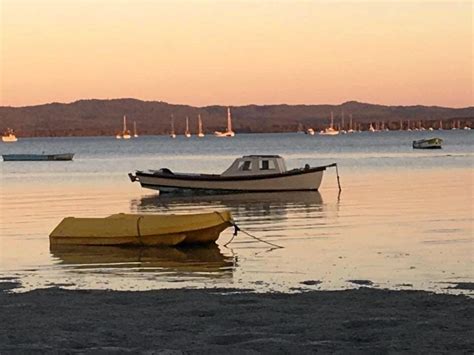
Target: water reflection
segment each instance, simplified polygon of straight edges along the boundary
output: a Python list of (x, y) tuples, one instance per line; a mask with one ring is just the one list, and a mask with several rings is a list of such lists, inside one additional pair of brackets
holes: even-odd
[(230, 210), (235, 218), (241, 221), (260, 219), (269, 219), (273, 221), (281, 221), (286, 219), (293, 213), (306, 214), (314, 217), (323, 212), (324, 207), (322, 197), (320, 193), (316, 192), (292, 192), (270, 193), (245, 193), (239, 194), (187, 196), (179, 195), (150, 195), (137, 199), (131, 200), (131, 210), (142, 213), (178, 211), (184, 212), (195, 211), (196, 208), (203, 209), (208, 209), (225, 208)]
[(102, 270), (106, 269), (113, 270), (160, 273), (179, 275), (187, 275), (209, 277), (224, 277), (231, 278), (236, 264), (235, 257), (224, 255), (216, 244), (212, 245), (181, 248), (134, 248), (112, 247), (68, 246), (57, 246), (51, 247), (50, 251), (53, 257), (58, 259), (58, 264), (67, 266), (74, 270)]

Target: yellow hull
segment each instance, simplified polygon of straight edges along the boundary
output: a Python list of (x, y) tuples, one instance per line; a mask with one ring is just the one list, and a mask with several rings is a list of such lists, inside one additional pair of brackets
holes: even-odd
[(218, 238), (221, 232), (231, 225), (232, 218), (229, 211), (184, 215), (163, 215), (117, 214), (104, 218), (78, 218), (70, 217), (64, 218), (61, 222), (50, 234), (50, 245), (128, 246), (174, 246), (188, 244), (207, 244), (215, 242)]

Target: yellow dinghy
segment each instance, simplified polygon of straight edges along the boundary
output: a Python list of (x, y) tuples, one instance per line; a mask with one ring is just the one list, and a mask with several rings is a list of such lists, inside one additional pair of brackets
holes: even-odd
[(232, 225), (232, 217), (229, 211), (183, 215), (158, 215), (136, 214), (115, 214), (105, 218), (78, 218), (70, 217), (64, 218), (49, 236), (51, 246), (55, 245), (126, 246), (172, 246), (188, 244), (207, 244), (215, 242), (223, 230)]

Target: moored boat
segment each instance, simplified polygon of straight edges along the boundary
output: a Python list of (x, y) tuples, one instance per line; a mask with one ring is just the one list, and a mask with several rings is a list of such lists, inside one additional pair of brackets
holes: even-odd
[(103, 218), (80, 218), (68, 217), (63, 219), (50, 235), (50, 244), (54, 245), (127, 246), (172, 246), (192, 244), (205, 244), (214, 243), (218, 238), (221, 232), (231, 225), (232, 217), (229, 211), (214, 211), (216, 212), (181, 215), (159, 215), (137, 214), (116, 214)]
[(123, 128), (122, 132), (121, 132), (116, 135), (116, 139), (130, 139), (131, 137), (130, 130), (127, 129), (127, 119), (125, 115), (123, 117)]
[(63, 153), (61, 154), (8, 154), (2, 155), (4, 161), (70, 161), (73, 159), (74, 153)]
[(307, 164), (302, 168), (287, 170), (284, 159), (277, 155), (249, 155), (236, 159), (227, 170), (220, 174), (209, 174), (175, 173), (165, 167), (159, 170), (139, 171), (129, 175), (132, 182), (138, 181), (142, 187), (157, 190), (161, 193), (172, 192), (209, 193), (262, 192), (303, 191), (318, 190), (322, 181), (323, 173), (328, 167), (336, 166), (336, 164), (315, 167), (311, 167)]
[(2, 137), (2, 141), (6, 143), (17, 142), (18, 139), (17, 138), (15, 135), (13, 130), (11, 129), (7, 129), (5, 133)]
[(440, 138), (433, 138), (429, 139), (423, 139), (415, 141), (413, 141), (412, 146), (415, 149), (441, 149), (442, 147), (443, 140)]
[(319, 132), (321, 133), (318, 134), (323, 135), (328, 135), (332, 136), (340, 134), (339, 133), (339, 131), (334, 128), (334, 121), (333, 112), (331, 112), (331, 119), (330, 126)]
[(235, 132), (233, 132), (232, 127), (232, 118), (230, 108), (229, 106), (227, 109), (227, 127), (225, 132), (215, 131), (214, 134), (217, 137), (233, 137), (235, 136)]

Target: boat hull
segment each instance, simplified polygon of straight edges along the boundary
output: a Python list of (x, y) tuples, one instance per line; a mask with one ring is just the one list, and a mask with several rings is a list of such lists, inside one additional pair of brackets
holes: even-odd
[(78, 218), (70, 217), (64, 218), (61, 222), (50, 234), (50, 245), (78, 245), (101, 246), (171, 246), (215, 243), (221, 232), (231, 225), (232, 218), (229, 210), (221, 212), (205, 213), (189, 215), (144, 215), (122, 214), (113, 215), (106, 218)]
[(442, 147), (443, 140), (439, 138), (434, 138), (430, 139), (424, 139), (416, 141), (413, 141), (412, 146), (415, 149), (441, 149)]
[(2, 155), (4, 161), (72, 161), (74, 154), (72, 153), (65, 153), (63, 154), (12, 154)]
[(252, 176), (230, 177), (225, 177), (218, 175), (196, 175), (164, 173), (157, 172), (153, 173), (149, 173), (137, 171), (135, 175), (129, 175), (132, 181), (138, 180), (142, 187), (151, 189), (158, 190), (162, 193), (173, 192), (220, 192), (224, 193), (241, 192), (270, 192), (293, 191), (303, 191), (318, 190), (322, 181), (323, 173), (326, 167), (316, 167), (318, 168), (300, 169), (279, 174)]

